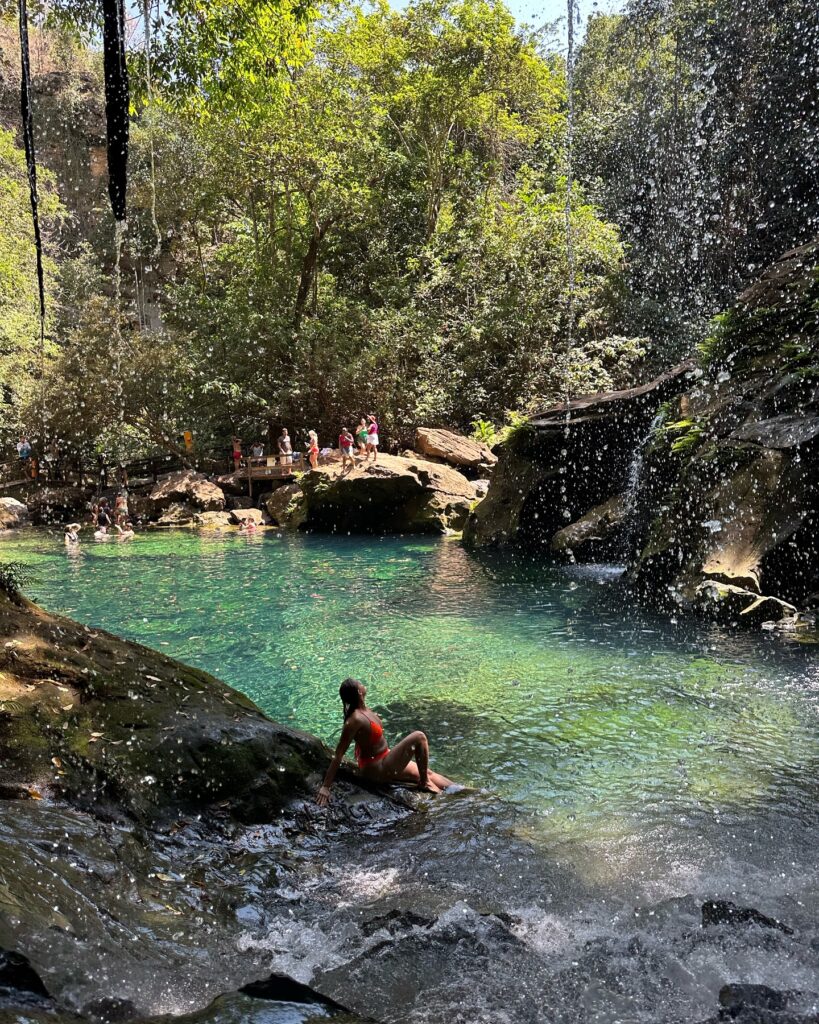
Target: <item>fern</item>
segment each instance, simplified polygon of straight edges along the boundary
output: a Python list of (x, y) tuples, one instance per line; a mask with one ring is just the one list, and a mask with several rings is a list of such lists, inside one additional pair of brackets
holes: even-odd
[(17, 596), (23, 588), (34, 582), (35, 576), (29, 567), (22, 563), (13, 561), (0, 563), (0, 590), (12, 597)]

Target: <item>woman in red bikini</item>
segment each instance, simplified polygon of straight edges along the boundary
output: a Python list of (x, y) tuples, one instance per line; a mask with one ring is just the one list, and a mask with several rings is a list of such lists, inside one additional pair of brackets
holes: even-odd
[(429, 745), (426, 735), (419, 731), (412, 732), (391, 749), (387, 745), (380, 719), (365, 704), (366, 688), (362, 683), (348, 678), (341, 685), (339, 692), (344, 708), (344, 725), (341, 737), (317, 798), (320, 807), (329, 803), (330, 789), (338, 768), (351, 742), (355, 741), (355, 756), (363, 776), (376, 782), (414, 782), (423, 790), (434, 793), (440, 792), (453, 784), (448, 778), (429, 770)]

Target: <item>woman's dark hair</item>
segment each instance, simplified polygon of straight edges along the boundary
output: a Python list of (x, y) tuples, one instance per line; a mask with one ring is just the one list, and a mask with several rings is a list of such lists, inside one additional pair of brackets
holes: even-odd
[(344, 719), (346, 720), (356, 710), (362, 706), (362, 699), (360, 691), (361, 683), (355, 679), (347, 678), (342, 683), (339, 689), (339, 694), (344, 706)]

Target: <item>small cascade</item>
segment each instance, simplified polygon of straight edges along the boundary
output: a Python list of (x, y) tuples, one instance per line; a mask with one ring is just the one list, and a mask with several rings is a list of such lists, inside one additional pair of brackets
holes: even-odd
[(656, 431), (663, 423), (665, 416), (664, 410), (660, 410), (652, 420), (647, 432), (637, 443), (629, 467), (626, 488), (624, 494), (624, 527), (622, 536), (621, 553), (624, 560), (628, 561), (631, 557), (637, 522), (637, 502), (641, 481), (645, 456), (648, 446)]

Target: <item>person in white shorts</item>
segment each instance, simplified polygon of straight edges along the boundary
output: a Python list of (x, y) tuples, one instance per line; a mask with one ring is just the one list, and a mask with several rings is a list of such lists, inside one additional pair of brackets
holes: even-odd
[(373, 462), (377, 461), (379, 441), (378, 426), (375, 416), (370, 413), (367, 418), (368, 422), (367, 458), (368, 462), (371, 453), (373, 456)]

